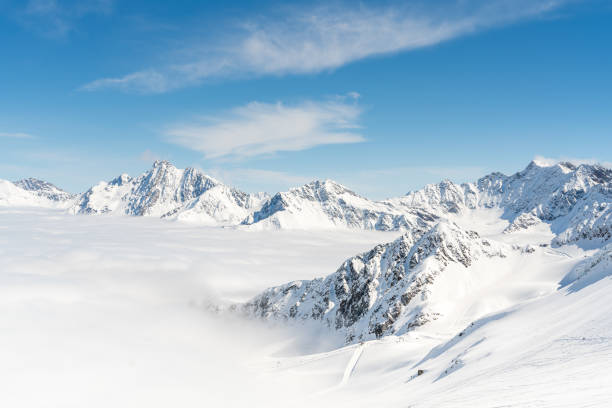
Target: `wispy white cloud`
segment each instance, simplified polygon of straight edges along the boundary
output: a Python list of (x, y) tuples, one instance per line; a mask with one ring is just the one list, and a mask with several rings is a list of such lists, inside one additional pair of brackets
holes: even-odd
[(217, 117), (204, 117), (193, 123), (175, 125), (168, 128), (165, 134), (168, 141), (203, 153), (206, 158), (241, 158), (269, 154), (281, 151), (295, 151), (307, 149), (320, 145), (354, 143), (366, 140), (357, 131), (359, 117), (362, 111), (356, 103), (348, 103), (340, 97), (330, 101), (309, 101), (294, 105), (279, 103), (272, 104), (255, 102), (234, 109)]
[(33, 139), (36, 138), (32, 135), (27, 133), (19, 132), (0, 132), (0, 138), (4, 138), (23, 139)]
[(189, 50), (182, 51), (190, 56), (180, 62), (135, 72), (121, 77), (96, 79), (81, 88), (90, 91), (106, 88), (112, 88), (128, 91), (159, 93), (182, 87), (200, 84), (207, 79), (217, 77), (301, 74), (315, 73), (340, 67), (351, 62), (374, 56), (410, 50), (434, 45), (463, 35), (533, 17), (552, 11), (570, 0), (472, 0), (460, 1), (448, 1), (409, 6), (402, 3), (394, 7), (369, 7), (352, 4), (344, 6), (323, 6), (310, 9), (296, 9), (280, 17), (254, 20), (241, 25), (238, 30), (219, 37), (231, 38), (224, 43), (205, 42), (206, 47), (196, 41)]

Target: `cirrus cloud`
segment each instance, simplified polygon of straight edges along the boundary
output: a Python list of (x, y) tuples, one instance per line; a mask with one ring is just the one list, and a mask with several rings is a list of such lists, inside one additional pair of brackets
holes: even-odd
[(203, 153), (206, 158), (242, 158), (270, 154), (280, 151), (295, 151), (307, 149), (320, 145), (356, 143), (365, 141), (364, 137), (357, 132), (359, 117), (363, 111), (356, 103), (348, 103), (342, 98), (328, 101), (308, 101), (294, 105), (288, 105), (280, 102), (272, 104), (268, 103), (254, 102), (233, 109), (217, 117), (203, 117), (191, 123), (180, 124), (169, 127), (164, 134), (169, 142)]
[(306, 74), (335, 69), (358, 60), (431, 46), (468, 34), (546, 14), (573, 0), (470, 0), (462, 1), (449, 0), (435, 3), (396, 3), (394, 7), (343, 5), (297, 8), (279, 16), (252, 19), (217, 37), (227, 40), (195, 39), (185, 40), (189, 45), (170, 63), (164, 66), (147, 68), (121, 76), (97, 79), (82, 86), (81, 90), (92, 91), (108, 88), (146, 93), (161, 93), (188, 86), (198, 85), (210, 78), (220, 78), (271, 75)]

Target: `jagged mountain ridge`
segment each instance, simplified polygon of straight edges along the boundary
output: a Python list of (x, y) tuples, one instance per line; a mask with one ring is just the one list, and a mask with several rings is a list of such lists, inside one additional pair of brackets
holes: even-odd
[(382, 230), (403, 230), (422, 229), (438, 219), (436, 215), (419, 208), (398, 207), (390, 203), (372, 201), (360, 196), (347, 188), (331, 180), (314, 181), (301, 187), (278, 193), (265, 202), (261, 208), (243, 221), (244, 225), (255, 225), (261, 228), (275, 228), (279, 229), (296, 228), (344, 228)]
[(261, 195), (248, 194), (227, 186), (194, 168), (178, 169), (167, 161), (156, 161), (151, 169), (140, 176), (135, 178), (123, 174), (109, 182), (102, 182), (83, 193), (73, 209), (74, 214), (113, 214), (143, 216), (152, 216), (170, 219), (186, 220), (211, 225), (239, 224), (253, 208), (257, 208), (262, 199)]
[(562, 162), (551, 166), (532, 161), (524, 170), (509, 176), (494, 172), (473, 183), (457, 184), (447, 181), (427, 186), (423, 189), (395, 199), (386, 200), (396, 206), (407, 206), (413, 208), (420, 208), (442, 217), (446, 214), (452, 214), (475, 209), (502, 209), (502, 217), (510, 223), (507, 229), (508, 233), (526, 229), (540, 222), (550, 223), (552, 232), (556, 235), (552, 244), (560, 245), (586, 239), (605, 241), (612, 237), (612, 170), (599, 165), (582, 164), (576, 165), (566, 162)]
[(380, 201), (371, 201), (330, 180), (313, 182), (301, 187), (278, 193), (265, 202), (260, 210), (254, 212), (242, 223), (263, 228), (347, 228), (389, 230), (407, 230), (431, 226), (437, 221), (465, 211), (480, 209), (501, 209), (503, 218), (510, 223), (506, 232), (510, 233), (526, 229), (541, 222), (548, 223), (556, 236), (552, 244), (560, 245), (586, 239), (606, 241), (612, 237), (612, 170), (598, 165), (562, 163), (550, 166), (533, 161), (524, 170), (509, 176), (498, 173), (492, 173), (472, 183), (457, 184), (447, 180), (430, 185), (401, 197)]
[(430, 294), (432, 290), (444, 293), (449, 288), (441, 287), (435, 288), (436, 278), (451, 266), (468, 268), (481, 257), (504, 257), (509, 248), (481, 237), (476, 232), (463, 230), (453, 223), (441, 222), (428, 230), (412, 230), (391, 243), (379, 245), (369, 251), (346, 260), (337, 271), (325, 278), (293, 282), (270, 288), (238, 308), (247, 315), (268, 320), (295, 321), (319, 321), (328, 328), (342, 333), (346, 342), (362, 341), (393, 334), (402, 334), (439, 317), (441, 313), (430, 301)]
[(190, 200), (200, 195), (209, 189), (221, 183), (193, 168), (178, 169), (166, 161), (155, 161), (152, 168), (140, 176), (135, 178), (123, 174), (109, 182), (101, 182), (82, 194), (74, 209), (75, 213), (97, 214), (102, 213), (116, 213), (128, 215), (136, 215), (161, 216)]
[[(156, 161), (150, 170), (135, 179), (124, 174), (108, 182), (101, 182), (77, 197), (70, 211), (79, 214), (112, 214), (161, 217), (212, 225), (230, 225), (261, 229), (332, 229), (339, 228), (402, 231), (429, 228), (439, 221), (467, 211), (479, 209), (498, 209), (502, 211), (502, 217), (509, 222), (506, 232), (511, 233), (527, 229), (542, 222), (548, 224), (555, 235), (553, 244), (557, 246), (581, 240), (607, 241), (612, 237), (612, 170), (598, 165), (562, 163), (547, 165), (533, 161), (522, 171), (509, 176), (494, 172), (472, 183), (457, 184), (446, 180), (396, 198), (379, 201), (372, 201), (331, 180), (317, 181), (269, 197), (264, 194), (249, 194), (225, 185), (194, 168), (178, 169), (166, 161)], [(43, 181), (31, 179), (17, 182), (17, 186), (32, 190), (39, 196), (69, 203), (70, 195)], [(31, 205), (47, 205), (46, 201), (31, 200), (21, 192), (5, 193), (23, 196), (20, 202), (32, 201)]]

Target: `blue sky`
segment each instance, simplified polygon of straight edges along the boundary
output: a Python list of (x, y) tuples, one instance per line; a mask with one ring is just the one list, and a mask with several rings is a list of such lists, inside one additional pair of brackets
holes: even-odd
[(157, 158), (168, 159), (179, 167), (194, 166), (247, 191), (278, 191), (318, 178), (332, 178), (373, 199), (398, 195), (444, 178), (466, 182), (496, 169), (508, 173), (520, 170), (534, 157), (612, 162), (612, 2), (597, 0), (446, 0), (435, 2), (303, 2), (247, 1), (239, 2), (86, 0), (77, 2), (54, 0), (0, 1), (0, 178), (12, 180), (29, 176), (44, 178), (74, 193), (121, 173), (140, 174)]

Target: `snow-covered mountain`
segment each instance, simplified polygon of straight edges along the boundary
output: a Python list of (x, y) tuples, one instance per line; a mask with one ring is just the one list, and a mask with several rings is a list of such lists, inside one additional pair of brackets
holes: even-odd
[(556, 235), (554, 243), (559, 245), (584, 239), (606, 241), (612, 236), (612, 170), (601, 166), (584, 164), (574, 165), (566, 161), (552, 166), (541, 165), (534, 161), (524, 170), (508, 177), (500, 174), (492, 174), (478, 181), (479, 198), (478, 203), (481, 207), (498, 207), (504, 210), (503, 217), (511, 222), (511, 229), (525, 229), (537, 222), (536, 218), (550, 224), (552, 230)]
[(91, 188), (81, 196), (73, 211), (77, 213), (93, 214), (108, 213), (131, 215), (138, 215), (161, 216), (173, 210), (215, 186), (220, 185), (218, 181), (193, 168), (178, 169), (166, 161), (155, 161), (151, 169), (135, 179), (125, 174), (123, 174), (109, 182), (101, 182)]
[(437, 278), (443, 274), (457, 274), (457, 269), (467, 269), (481, 258), (505, 258), (511, 249), (505, 246), (481, 237), (476, 232), (464, 230), (452, 223), (440, 222), (428, 231), (416, 230), (408, 232), (393, 242), (376, 246), (372, 250), (347, 259), (336, 272), (326, 277), (307, 281), (297, 281), (268, 289), (241, 307), (247, 314), (265, 319), (307, 321), (320, 321), (324, 326), (342, 333), (347, 343), (372, 339), (392, 334), (401, 334), (440, 317), (443, 311), (439, 306), (453, 297), (452, 292), (464, 290), (467, 282), (457, 279), (454, 285), (443, 283)]
[[(77, 197), (69, 211), (80, 214), (112, 214), (160, 217), (210, 225), (229, 225), (255, 229), (358, 229), (392, 231), (408, 231), (428, 229), (441, 220), (450, 220), (472, 211), (489, 210), (496, 211), (508, 224), (505, 233), (516, 233), (545, 223), (555, 235), (551, 243), (556, 246), (583, 240), (603, 242), (612, 238), (612, 170), (598, 165), (562, 163), (547, 165), (533, 161), (525, 169), (510, 176), (492, 172), (473, 183), (457, 184), (446, 180), (396, 198), (379, 201), (370, 200), (331, 180), (317, 181), (270, 196), (263, 194), (248, 194), (220, 182), (193, 168), (179, 169), (166, 161), (156, 161), (150, 170), (135, 179), (124, 174), (108, 182), (101, 182)], [(67, 203), (72, 199), (71, 195), (48, 183), (34, 179), (26, 179), (15, 183), (20, 190), (5, 190), (3, 203), (28, 201), (33, 205), (48, 205), (46, 200), (31, 200), (22, 190), (33, 192), (37, 196), (53, 201)]]
[(265, 202), (261, 209), (256, 211), (244, 220), (243, 224), (254, 225), (260, 228), (276, 228), (280, 229), (339, 228), (390, 230), (411, 230), (424, 228), (437, 219), (435, 215), (419, 208), (399, 207), (387, 202), (375, 202), (362, 197), (345, 187), (331, 180), (312, 182), (301, 187), (292, 189), (287, 192), (278, 193)]
[(541, 222), (549, 224), (556, 236), (553, 241), (556, 246), (585, 239), (605, 241), (612, 237), (612, 170), (598, 165), (562, 163), (547, 165), (532, 161), (524, 170), (509, 176), (493, 172), (474, 183), (465, 183), (460, 185), (447, 181), (427, 186), (421, 190), (409, 193), (405, 196), (385, 201), (396, 207), (405, 207), (419, 209), (432, 213), (441, 218), (476, 209), (498, 209), (502, 211), (501, 217), (511, 223), (505, 231), (509, 233), (524, 230)]
[(380, 201), (371, 201), (330, 180), (313, 182), (301, 187), (278, 193), (265, 202), (260, 210), (254, 212), (242, 223), (263, 228), (347, 228), (389, 230), (409, 230), (430, 227), (439, 220), (451, 218), (458, 214), (481, 209), (499, 209), (502, 213), (501, 217), (509, 222), (506, 232), (514, 232), (526, 229), (542, 222), (547, 223), (556, 235), (553, 244), (559, 245), (584, 239), (606, 241), (612, 237), (612, 170), (601, 166), (584, 164), (576, 165), (566, 162), (546, 166), (533, 160), (524, 170), (509, 176), (498, 173), (492, 173), (472, 183), (456, 184), (447, 180), (430, 185), (401, 197)]
[(70, 194), (58, 188), (52, 184), (38, 179), (29, 178), (13, 182), (5, 180), (0, 180), (0, 206), (31, 207), (65, 208), (71, 204), (74, 197)]
[(71, 211), (80, 214), (113, 214), (173, 218), (211, 225), (239, 224), (252, 210), (256, 209), (266, 196), (248, 194), (227, 186), (194, 168), (178, 169), (167, 161), (156, 161), (150, 170), (135, 178), (123, 174), (109, 182), (101, 182), (83, 193)]
[[(269, 289), (237, 308), (248, 315), (269, 320), (319, 322), (333, 332), (341, 334), (347, 343), (403, 333), (438, 320), (447, 321), (441, 326), (447, 328), (459, 319), (480, 318), (483, 310), (496, 310), (479, 304), (483, 285), (487, 287), (487, 296), (494, 286), (510, 287), (507, 278), (528, 267), (529, 259), (535, 259), (534, 273), (523, 277), (520, 284), (543, 282), (550, 278), (537, 275), (556, 263), (555, 257), (566, 256), (565, 250), (548, 249), (550, 244), (555, 248), (577, 242), (591, 248), (604, 246), (612, 236), (612, 170), (596, 165), (561, 163), (551, 166), (532, 162), (526, 169), (511, 176), (493, 173), (473, 183), (457, 184), (445, 181), (395, 199), (372, 203), (331, 182), (311, 185), (276, 195), (252, 218), (254, 223), (272, 219), (277, 227), (287, 227), (297, 214), (306, 220), (321, 212), (349, 227), (386, 229), (375, 223), (363, 224), (356, 208), (371, 207), (401, 214), (402, 210), (412, 210), (412, 223), (401, 225), (406, 231), (399, 239), (348, 259), (332, 274), (324, 278), (292, 282)], [(583, 275), (604, 261), (609, 264), (611, 251), (608, 245), (565, 278), (562, 285)], [(512, 291), (502, 295), (501, 305), (523, 302), (531, 296), (522, 291), (514, 301)], [(452, 221), (465, 225), (476, 225), (492, 234), (493, 240), (460, 227)], [(550, 285), (532, 295), (537, 296), (557, 289)], [(468, 304), (459, 315), (452, 309), (462, 304)], [(358, 221), (347, 223), (346, 213)]]

